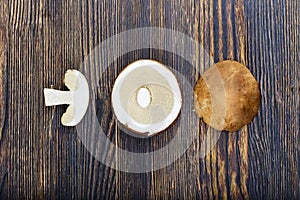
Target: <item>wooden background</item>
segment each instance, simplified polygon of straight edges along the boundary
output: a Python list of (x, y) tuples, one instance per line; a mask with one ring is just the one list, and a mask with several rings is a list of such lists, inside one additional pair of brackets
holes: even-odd
[[(300, 122), (299, 92), (300, 74), (299, 70), (300, 0), (170, 0), (165, 2), (157, 0), (102, 0), (72, 0), (68, 1), (58, 0), (0, 0), (0, 11), (1, 43), (6, 41), (6, 46), (0, 45), (0, 82), (0, 132), (2, 136), (0, 143), (0, 199), (15, 198), (19, 199), (24, 198), (125, 199), (132, 197), (139, 199), (167, 198), (172, 199), (196, 197), (202, 199), (228, 198), (233, 199), (275, 199), (279, 198), (292, 199), (300, 199), (300, 145), (299, 130)], [(204, 48), (214, 57), (215, 62), (226, 59), (234, 59), (247, 65), (259, 82), (261, 91), (261, 105), (258, 115), (249, 126), (236, 133), (229, 134), (224, 132), (213, 151), (203, 159), (199, 158), (199, 142), (208, 128), (201, 120), (197, 139), (184, 155), (170, 166), (150, 173), (136, 174), (125, 173), (108, 168), (93, 158), (78, 139), (75, 128), (62, 127), (59, 119), (67, 106), (48, 108), (44, 107), (43, 88), (52, 86), (58, 89), (66, 89), (62, 81), (64, 72), (71, 68), (79, 69), (81, 62), (100, 42), (113, 35), (125, 30), (147, 26), (163, 27), (180, 31), (204, 44)], [(153, 49), (147, 49), (129, 53), (116, 61), (105, 76), (106, 80), (97, 97), (99, 101), (98, 117), (107, 128), (109, 138), (120, 146), (137, 152), (150, 150), (165, 144), (174, 132), (170, 130), (159, 136), (141, 141), (128, 136), (120, 131), (111, 112), (109, 101), (109, 91), (117, 74), (130, 62), (140, 58), (153, 58), (171, 65), (175, 63), (184, 71), (185, 61), (173, 55)], [(199, 76), (188, 71), (186, 75), (193, 84)], [(1, 54), (4, 47), (7, 51)]]

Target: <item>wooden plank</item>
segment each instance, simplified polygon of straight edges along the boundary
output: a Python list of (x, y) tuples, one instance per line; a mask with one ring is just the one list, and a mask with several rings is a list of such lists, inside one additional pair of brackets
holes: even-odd
[(249, 140), (249, 173), (248, 188), (253, 198), (265, 198), (272, 199), (280, 197), (284, 197), (288, 199), (299, 199), (299, 108), (299, 41), (299, 1), (274, 1), (268, 1), (247, 2), (245, 12), (248, 19), (246, 24), (247, 34), (246, 42), (247, 44), (247, 58), (249, 67), (256, 75), (260, 83), (261, 95), (261, 108), (258, 116), (249, 128), (251, 132)]
[[(92, 30), (84, 28), (93, 25), (91, 8), (80, 1), (65, 2), (59, 1), (13, 1), (15, 2), (0, 2), (7, 6), (11, 14), (7, 21), (7, 34), (9, 38), (9, 58), (8, 63), (10, 70), (8, 75), (9, 91), (8, 101), (13, 102), (8, 109), (8, 135), (10, 135), (5, 153), (9, 160), (8, 167), (9, 172), (4, 185), (1, 189), (10, 188), (4, 193), (4, 197), (25, 198), (35, 197), (44, 198), (75, 198), (114, 197), (114, 192), (110, 195), (109, 191), (114, 191), (115, 185), (114, 176), (115, 172), (105, 167), (94, 159), (86, 150), (77, 137), (75, 128), (65, 128), (60, 123), (60, 117), (67, 106), (52, 108), (44, 108), (43, 87), (51, 87), (59, 89), (67, 89), (62, 83), (64, 71), (69, 68), (79, 68), (84, 58), (94, 47), (99, 38), (93, 39), (92, 34), (84, 32)], [(101, 188), (108, 188), (108, 192)]]
[[(179, 1), (174, 0), (166, 1), (135, 0), (111, 1), (76, 0), (68, 1), (19, 0), (13, 1), (1, 0), (0, 36), (7, 39), (7, 59), (0, 67), (0, 133), (3, 137), (0, 141), (0, 199), (15, 198), (68, 198), (81, 199), (85, 198), (110, 199), (135, 198), (140, 199), (167, 198), (190, 198), (213, 199), (217, 198), (246, 199), (281, 198), (296, 199), (300, 197), (299, 163), (300, 91), (300, 72), (298, 66), (300, 62), (299, 35), (300, 2), (284, 0), (256, 1), (233, 0)], [(166, 168), (147, 173), (133, 174), (114, 170), (97, 161), (86, 149), (78, 137), (75, 128), (62, 127), (60, 118), (67, 106), (48, 108), (44, 107), (43, 88), (48, 87), (66, 90), (62, 80), (66, 70), (72, 68), (78, 69), (86, 56), (101, 42), (113, 35), (129, 29), (148, 26), (163, 27), (179, 31), (200, 42), (216, 62), (227, 59), (233, 59), (246, 64), (260, 83), (261, 95), (261, 106), (258, 115), (250, 125), (235, 133), (223, 133), (214, 149), (203, 159), (199, 158), (200, 143), (207, 136), (208, 126), (200, 121), (195, 141), (183, 156)], [(114, 61), (106, 72), (95, 71), (102, 74), (96, 100), (98, 120), (107, 131), (108, 138), (120, 147), (135, 152), (149, 152), (166, 145), (178, 131), (184, 131), (178, 122), (162, 134), (148, 139), (137, 139), (129, 136), (121, 130), (113, 116), (110, 104), (110, 93), (114, 80), (122, 69), (132, 61), (142, 58), (152, 58), (174, 67), (194, 84), (199, 77), (193, 70), (187, 70), (190, 66), (184, 59), (165, 51), (154, 49), (143, 49), (128, 53)], [(204, 71), (204, 65), (196, 53), (193, 58), (200, 61), (198, 71)], [(110, 145), (110, 159), (119, 154)]]
[[(7, 165), (8, 160), (7, 143), (8, 138), (5, 133), (5, 128), (7, 108), (8, 103), (7, 100), (7, 43), (5, 26), (3, 24), (3, 19), (1, 20), (0, 21), (0, 117), (0, 164), (0, 197), (7, 198), (7, 184), (6, 184), (8, 172)], [(3, 8), (1, 9), (0, 10), (4, 13), (5, 13), (5, 9)]]

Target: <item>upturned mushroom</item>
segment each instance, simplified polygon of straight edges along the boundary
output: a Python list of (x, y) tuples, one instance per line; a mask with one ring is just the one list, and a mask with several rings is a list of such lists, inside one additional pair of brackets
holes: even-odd
[(153, 60), (139, 60), (129, 65), (120, 73), (115, 82), (112, 93), (112, 104), (114, 112), (119, 122), (129, 130), (142, 136), (148, 137), (160, 132), (170, 126), (177, 117), (180, 111), (182, 104), (182, 96), (178, 81), (172, 71), (162, 64)]
[(198, 116), (203, 119), (205, 123), (217, 130), (225, 130), (231, 132), (236, 131), (251, 122), (258, 112), (260, 101), (260, 93), (258, 83), (247, 67), (242, 64), (235, 61), (230, 61), (228, 60), (217, 63), (204, 72), (194, 88), (194, 97), (195, 111)]
[(85, 114), (88, 106), (89, 100), (89, 89), (87, 81), (83, 74), (76, 70), (68, 70), (65, 74), (64, 83), (70, 91), (62, 91), (53, 89), (45, 88), (44, 89), (45, 102), (46, 106), (51, 106), (67, 104), (69, 106), (66, 111), (61, 118), (61, 123), (65, 126), (76, 126), (81, 120)]

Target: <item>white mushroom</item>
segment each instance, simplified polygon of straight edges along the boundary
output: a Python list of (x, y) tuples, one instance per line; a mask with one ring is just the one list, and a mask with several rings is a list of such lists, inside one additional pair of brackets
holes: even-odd
[(124, 69), (117, 78), (114, 85), (112, 93), (112, 105), (115, 114), (120, 123), (124, 125), (129, 129), (137, 133), (139, 133), (145, 136), (151, 136), (166, 129), (177, 117), (180, 111), (182, 104), (182, 97), (180, 88), (177, 80), (174, 74), (167, 67), (160, 63), (152, 60), (140, 60), (131, 64)]
[(83, 74), (76, 70), (68, 70), (65, 74), (64, 82), (70, 91), (63, 91), (46, 88), (44, 90), (45, 102), (46, 106), (62, 105), (65, 104), (69, 105), (66, 111), (61, 118), (61, 123), (65, 126), (76, 126), (81, 120), (85, 114), (88, 106), (89, 100), (89, 89), (87, 81)]

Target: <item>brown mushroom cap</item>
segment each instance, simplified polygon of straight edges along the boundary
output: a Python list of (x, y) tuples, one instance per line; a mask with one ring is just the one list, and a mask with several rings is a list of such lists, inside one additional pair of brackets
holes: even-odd
[(196, 114), (201, 118), (210, 126), (218, 130), (226, 130), (230, 132), (236, 131), (252, 121), (253, 118), (258, 112), (260, 101), (260, 93), (257, 81), (250, 72), (247, 67), (235, 61), (230, 61), (226, 60), (218, 63), (205, 71), (197, 83), (194, 89), (194, 93), (195, 97), (194, 101)]

